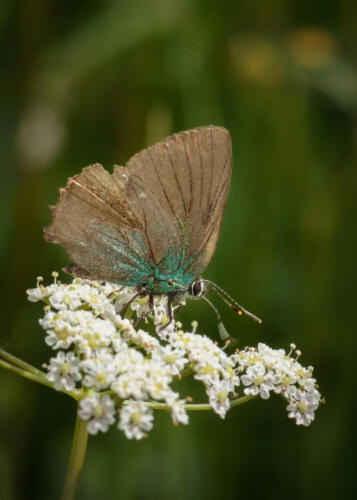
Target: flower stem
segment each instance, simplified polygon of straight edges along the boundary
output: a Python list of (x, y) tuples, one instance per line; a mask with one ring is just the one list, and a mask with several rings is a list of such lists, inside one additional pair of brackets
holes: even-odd
[[(185, 410), (190, 411), (205, 411), (214, 410), (210, 404), (185, 404), (184, 406)], [(247, 402), (255, 398), (255, 395), (246, 395), (236, 399), (230, 401), (230, 407), (238, 406)], [(145, 403), (150, 407), (155, 410), (163, 410), (170, 411), (170, 408), (166, 403), (150, 402)]]
[(77, 415), (71, 452), (67, 472), (66, 478), (61, 500), (74, 500), (75, 498), (78, 485), (85, 457), (88, 436), (87, 427), (87, 422), (84, 421)]
[[(184, 408), (188, 411), (202, 411), (213, 410), (213, 409), (210, 404), (186, 404)], [(230, 405), (231, 408), (235, 406), (238, 406), (247, 402), (256, 397), (255, 395), (246, 395), (233, 400), (231, 400)]]
[(45, 377), (45, 373), (41, 370), (38, 369), (30, 364), (11, 354), (4, 350), (5, 349), (0, 348), (0, 356), (13, 365), (15, 365), (23, 369), (28, 372), (35, 374), (41, 377), (41, 376)]
[(132, 310), (130, 306), (128, 307), (127, 307), (124, 317), (126, 319), (131, 319), (132, 316), (134, 311)]
[[(21, 360), (10, 355), (7, 356), (8, 360), (14, 358), (18, 362), (13, 364), (0, 358), (0, 367), (4, 368), (17, 374), (27, 379), (41, 384), (54, 389), (53, 384), (47, 378), (45, 373), (40, 370), (33, 368), (30, 372), (20, 366), (31, 366), (24, 362), (20, 363)], [(68, 395), (78, 400), (82, 391), (77, 390), (67, 391), (63, 389), (59, 391)]]
[(179, 373), (179, 375), (175, 376), (175, 380), (181, 380), (187, 376), (192, 374), (193, 373), (194, 373), (193, 365), (191, 362), (184, 370)]
[(53, 387), (52, 383), (47, 380), (45, 376), (41, 376), (34, 373), (29, 372), (19, 367), (1, 359), (0, 360), (0, 366), (21, 376), (28, 379), (36, 382), (53, 388)]

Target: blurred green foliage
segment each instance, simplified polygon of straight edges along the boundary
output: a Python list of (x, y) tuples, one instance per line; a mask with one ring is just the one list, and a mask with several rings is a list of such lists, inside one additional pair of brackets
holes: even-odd
[[(357, 71), (355, 62), (357, 25), (356, 4), (350, 0), (335, 2), (301, 0), (261, 2), (185, 0), (89, 0), (81, 3), (67, 0), (1, 1), (0, 17), (1, 68), (0, 91), (0, 125), (1, 179), (0, 187), (1, 343), (6, 349), (38, 366), (50, 356), (37, 320), (41, 314), (41, 305), (26, 303), (25, 289), (34, 286), (37, 274), (50, 279), (50, 272), (69, 263), (63, 249), (44, 243), (41, 229), (51, 221), (47, 205), (56, 202), (58, 187), (87, 164), (98, 161), (108, 168), (114, 163), (123, 164), (133, 153), (173, 132), (208, 123), (226, 126), (232, 134), (234, 159), (232, 185), (218, 248), (206, 274), (265, 320), (261, 327), (219, 305), (227, 327), (246, 346), (261, 340), (274, 347), (287, 347), (293, 340), (303, 352), (302, 363), (313, 365), (327, 404), (318, 411), (316, 421), (310, 428), (299, 428), (287, 419), (283, 402), (274, 397), (232, 410), (224, 422), (212, 414), (192, 414), (190, 426), (174, 428), (166, 415), (159, 414), (152, 434), (141, 443), (128, 442), (118, 430), (90, 439), (79, 499), (230, 499), (237, 498), (272, 499), (353, 499), (355, 460), (353, 406), (355, 395), (355, 297), (356, 191)], [(0, 497), (5, 500), (58, 498), (69, 453), (76, 407), (66, 397), (2, 371), (0, 378)], [(202, 332), (217, 336), (215, 316), (203, 302), (189, 302), (179, 318), (186, 324), (198, 318)]]

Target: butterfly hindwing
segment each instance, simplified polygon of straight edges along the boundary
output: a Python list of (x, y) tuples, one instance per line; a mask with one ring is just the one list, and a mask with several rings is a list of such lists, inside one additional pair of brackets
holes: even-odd
[(124, 188), (113, 181), (112, 177), (101, 165), (97, 164), (82, 170), (80, 174), (69, 179), (67, 186), (60, 191), (60, 198), (57, 204), (53, 209), (53, 223), (44, 230), (45, 240), (62, 245), (78, 268), (82, 270), (78, 275), (86, 274), (92, 278), (104, 279), (114, 281), (119, 277), (120, 281), (128, 283), (132, 280), (134, 275), (139, 276), (141, 272), (147, 273), (149, 269), (144, 260), (135, 235), (140, 235), (143, 229), (139, 220), (131, 210), (122, 192)]

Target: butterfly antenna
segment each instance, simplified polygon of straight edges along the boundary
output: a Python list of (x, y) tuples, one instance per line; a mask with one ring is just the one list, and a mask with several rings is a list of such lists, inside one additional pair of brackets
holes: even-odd
[(217, 317), (218, 325), (218, 331), (221, 339), (226, 345), (231, 344), (235, 345), (237, 342), (237, 340), (230, 336), (226, 329), (224, 325), (220, 314), (218, 310), (214, 305), (206, 296), (202, 296), (201, 298), (207, 302), (211, 308), (215, 313)]
[(224, 290), (213, 282), (209, 280), (204, 280), (204, 282), (208, 284), (208, 287), (211, 287), (222, 300), (234, 311), (239, 315), (244, 314), (251, 318), (256, 322), (260, 324), (262, 323), (262, 320), (258, 317), (244, 308), (235, 300)]

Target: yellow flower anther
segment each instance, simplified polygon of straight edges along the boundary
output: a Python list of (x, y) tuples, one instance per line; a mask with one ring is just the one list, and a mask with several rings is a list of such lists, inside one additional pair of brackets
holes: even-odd
[(102, 416), (103, 412), (103, 408), (102, 405), (98, 404), (94, 410), (93, 413), (94, 418), (98, 419)]
[(131, 420), (133, 424), (138, 425), (140, 424), (141, 420), (141, 414), (138, 410), (137, 412), (133, 412), (131, 416)]
[(62, 363), (61, 367), (61, 371), (64, 376), (68, 375), (70, 372), (70, 368), (71, 370), (70, 364), (67, 362), (63, 362), (65, 363)]

